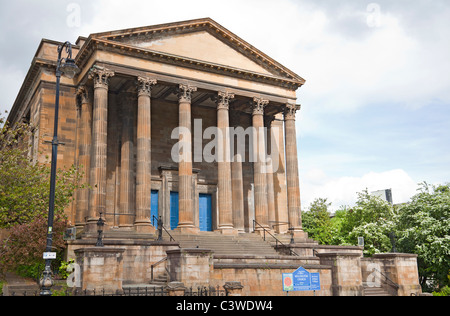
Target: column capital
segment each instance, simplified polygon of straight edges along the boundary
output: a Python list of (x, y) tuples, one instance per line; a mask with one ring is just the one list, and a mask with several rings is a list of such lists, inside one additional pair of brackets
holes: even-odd
[(275, 115), (266, 115), (268, 116), (264, 116), (264, 123), (265, 127), (270, 128), (272, 124), (272, 123), (275, 119)]
[(77, 102), (79, 105), (89, 103), (90, 93), (91, 93), (89, 89), (83, 84), (79, 86), (76, 91)]
[(188, 85), (180, 84), (176, 91), (180, 102), (188, 102), (190, 103), (192, 99), (192, 94), (197, 91), (197, 87), (192, 86)]
[(261, 98), (254, 97), (253, 100), (252, 105), (253, 111), (253, 115), (264, 115), (264, 111), (265, 107), (269, 104), (269, 100), (265, 100)]
[(284, 113), (285, 120), (295, 120), (296, 118), (296, 113), (301, 109), (301, 105), (289, 104), (285, 106)]
[(217, 104), (217, 108), (218, 110), (222, 109), (229, 110), (229, 104), (232, 98), (233, 100), (235, 96), (233, 93), (223, 92), (218, 92), (218, 95), (214, 97)]
[(114, 71), (111, 71), (105, 68), (97, 66), (94, 66), (90, 69), (89, 74), (89, 79), (92, 79), (94, 82), (94, 88), (103, 88), (107, 89), (109, 85), (109, 79), (115, 75)]
[(151, 96), (151, 90), (153, 86), (157, 84), (157, 80), (155, 79), (150, 78), (146, 77), (138, 77), (137, 80), (138, 95), (140, 96), (143, 95), (147, 96)]

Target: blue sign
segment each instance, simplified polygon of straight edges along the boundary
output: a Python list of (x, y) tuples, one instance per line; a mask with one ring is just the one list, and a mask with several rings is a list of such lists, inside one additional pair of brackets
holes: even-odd
[(311, 280), (311, 290), (315, 291), (319, 291), (321, 290), (320, 279), (320, 273), (312, 273), (310, 274)]
[(283, 291), (315, 291), (321, 289), (320, 282), (320, 273), (311, 273), (306, 270), (302, 267), (301, 267), (291, 274), (283, 274)]

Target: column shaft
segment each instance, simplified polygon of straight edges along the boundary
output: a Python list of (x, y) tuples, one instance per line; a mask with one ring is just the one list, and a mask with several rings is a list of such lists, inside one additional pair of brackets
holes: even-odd
[(219, 210), (219, 230), (229, 230), (233, 229), (232, 197), (231, 172), (230, 144), (229, 125), (229, 103), (230, 99), (234, 98), (234, 94), (219, 92), (217, 103), (218, 115), (217, 113), (218, 126), (217, 126), (221, 133), (222, 138), (219, 145), (218, 178), (218, 194), (219, 198), (218, 202)]
[(135, 205), (134, 201), (135, 189), (135, 185), (133, 172), (134, 166), (134, 110), (132, 105), (132, 98), (122, 94), (121, 103), (122, 130), (121, 141), (121, 149), (120, 180), (120, 216), (119, 227), (132, 229), (135, 218)]
[(92, 103), (90, 99), (88, 88), (85, 86), (80, 86), (77, 93), (81, 107), (81, 116), (79, 130), (80, 128), (79, 149), (79, 158), (78, 160), (79, 172), (83, 174), (80, 184), (85, 186), (85, 187), (77, 191), (76, 216), (75, 220), (77, 226), (84, 226), (86, 222), (86, 216), (88, 216), (89, 204), (89, 191), (88, 187), (90, 175), (91, 144), (92, 122)]
[(136, 223), (135, 221), (136, 230), (140, 232), (152, 232), (152, 228), (150, 214), (151, 216), (151, 87), (157, 83), (154, 79), (138, 77), (138, 106), (137, 129), (137, 154), (136, 177)]
[(257, 231), (262, 229), (261, 226), (268, 229), (269, 228), (268, 221), (268, 211), (267, 188), (267, 178), (265, 164), (262, 158), (265, 157), (266, 151), (264, 133), (264, 108), (268, 105), (269, 101), (256, 98), (254, 98), (253, 107), (253, 127), (256, 133), (253, 138), (254, 154), (254, 189), (255, 219), (259, 225), (256, 225), (255, 228)]
[[(235, 146), (235, 141), (230, 139), (231, 144), (233, 144), (232, 148), (232, 153), (234, 153), (234, 157), (231, 166), (231, 173), (232, 195), (232, 200), (233, 222), (234, 228), (241, 232), (245, 232), (244, 221), (244, 202), (243, 171), (242, 164), (244, 157), (243, 158), (237, 149), (239, 145)], [(230, 122), (233, 127), (237, 127), (240, 126), (240, 112), (235, 111), (231, 113)]]
[(297, 111), (299, 108), (294, 105), (287, 105), (285, 113), (285, 121), (286, 155), (286, 175), (287, 183), (288, 205), (288, 212), (290, 228), (300, 232), (302, 231), (301, 211), (300, 190), (299, 180), (298, 159), (297, 145), (296, 126), (295, 116)]
[[(278, 169), (274, 171), (273, 177), (274, 187), (274, 193), (276, 209), (276, 220), (278, 223), (276, 230), (279, 233), (287, 233), (289, 228), (288, 221), (288, 208), (286, 180), (286, 175), (285, 148), (284, 144), (285, 140), (284, 133), (284, 123), (283, 114), (281, 113), (276, 115), (276, 120), (272, 124), (272, 129), (274, 128), (278, 130), (274, 143), (272, 143), (272, 150), (275, 148), (278, 158)], [(287, 223), (282, 225), (281, 223)]]
[[(274, 172), (273, 167), (272, 160), (270, 159), (266, 166), (267, 177), (266, 182), (267, 180), (267, 192), (268, 214), (268, 223), (271, 230), (276, 221), (276, 209), (275, 205), (274, 184), (273, 174)], [(275, 146), (272, 146), (272, 123), (274, 119), (274, 116), (270, 116), (265, 118), (265, 125), (267, 129), (266, 137), (267, 153), (271, 152), (271, 158), (272, 158), (273, 153), (272, 150), (275, 152)]]
[(115, 74), (105, 69), (97, 68), (93, 68), (88, 76), (94, 80), (94, 95), (93, 118), (91, 158), (90, 175), (90, 184), (91, 188), (90, 195), (88, 227), (89, 232), (96, 232), (96, 224), (99, 216), (106, 213), (106, 178), (107, 156), (107, 134), (108, 92), (109, 78)]
[(180, 138), (181, 145), (179, 164), (179, 221), (178, 228), (181, 230), (194, 230), (194, 215), (192, 194), (193, 190), (192, 185), (192, 139), (191, 106), (191, 101), (192, 93), (197, 90), (197, 88), (185, 85), (179, 85), (179, 116)]

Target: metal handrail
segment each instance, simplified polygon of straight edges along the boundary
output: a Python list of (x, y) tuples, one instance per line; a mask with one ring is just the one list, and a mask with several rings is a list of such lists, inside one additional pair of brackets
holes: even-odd
[(153, 283), (154, 279), (154, 268), (163, 263), (167, 261), (168, 259), (168, 257), (165, 257), (165, 258), (156, 263), (152, 265), (151, 266), (151, 280)]
[(158, 226), (158, 240), (161, 241), (162, 239), (162, 230), (163, 230), (169, 235), (171, 243), (172, 241), (175, 242), (177, 242), (176, 241), (163, 224), (162, 218), (161, 215), (158, 219), (157, 217), (153, 215), (152, 218), (152, 223), (154, 227), (155, 219), (156, 219)]
[(282, 242), (276, 237), (268, 230), (260, 224), (255, 220), (253, 220), (253, 231), (255, 231), (256, 225), (263, 229), (264, 234), (263, 237), (265, 242), (266, 240), (266, 238), (265, 233), (267, 232), (271, 237), (275, 239), (276, 243), (276, 248), (278, 248), (278, 243), (280, 243), (280, 245), (284, 247), (290, 251), (290, 255), (295, 256), (299, 256), (298, 254)]
[(393, 284), (390, 284), (390, 286), (391, 286), (398, 290), (400, 287), (400, 285), (393, 281), (387, 276), (379, 270), (376, 268), (373, 269), (381, 274), (380, 275), (384, 276), (386, 279), (387, 280)]

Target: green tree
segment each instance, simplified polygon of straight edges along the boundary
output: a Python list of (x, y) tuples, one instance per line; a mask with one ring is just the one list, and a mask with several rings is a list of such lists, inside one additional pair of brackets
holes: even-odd
[(302, 218), (305, 231), (309, 233), (309, 237), (319, 242), (324, 245), (328, 245), (332, 242), (334, 233), (330, 216), (331, 215), (328, 209), (331, 205), (331, 203), (328, 203), (326, 199), (319, 198), (314, 201), (311, 204), (308, 212), (303, 213)]
[(412, 198), (411, 202), (403, 206), (399, 211), (397, 222), (398, 250), (402, 252), (411, 253), (418, 254), (419, 271), (422, 286), (424, 290), (430, 290), (441, 289), (446, 286), (450, 285), (448, 277), (450, 273), (450, 184), (435, 186), (431, 186), (424, 182), (420, 187), (417, 194)]
[[(31, 127), (27, 124), (16, 124), (13, 129), (4, 123), (4, 119), (0, 118), (0, 229), (10, 229), (11, 235), (0, 247), (0, 273), (26, 267), (30, 269), (39, 265), (42, 260), (42, 256), (46, 243), (46, 227), (49, 201), (50, 173), (50, 167), (46, 164), (33, 163), (28, 156), (29, 147), (25, 145), (31, 133)], [(58, 170), (57, 175), (55, 203), (55, 216), (54, 231), (55, 241), (54, 245), (60, 252), (65, 244), (58, 241), (67, 225), (67, 219), (63, 210), (68, 206), (76, 189), (81, 176), (73, 166), (68, 170)]]
[(358, 245), (358, 237), (364, 237), (364, 254), (370, 256), (376, 253), (390, 252), (392, 248), (390, 237), (391, 232), (395, 229), (395, 213), (392, 205), (378, 197), (371, 195), (366, 190), (358, 194), (358, 199), (355, 207), (347, 211), (341, 225), (341, 233), (346, 244)]

